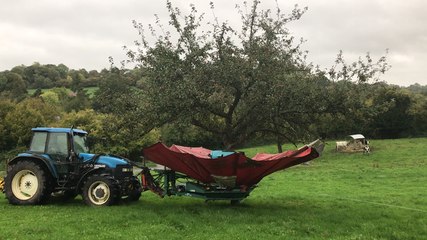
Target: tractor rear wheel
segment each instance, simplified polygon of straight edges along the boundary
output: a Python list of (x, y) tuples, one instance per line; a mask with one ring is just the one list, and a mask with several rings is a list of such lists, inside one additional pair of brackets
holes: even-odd
[(82, 193), (84, 200), (87, 205), (96, 206), (107, 206), (115, 204), (119, 197), (119, 193), (117, 185), (114, 181), (110, 176), (97, 175), (93, 175), (88, 178), (83, 187), (83, 193)]
[(47, 173), (37, 164), (33, 162), (29, 161), (21, 161), (11, 166), (11, 169), (9, 170), (5, 179), (5, 191), (6, 197), (11, 204), (20, 205), (32, 205), (45, 203), (51, 195), (51, 184), (50, 179)]

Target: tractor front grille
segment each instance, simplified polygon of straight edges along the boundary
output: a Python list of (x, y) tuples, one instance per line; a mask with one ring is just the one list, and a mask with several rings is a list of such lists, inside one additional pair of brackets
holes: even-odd
[(118, 180), (123, 180), (131, 178), (133, 175), (133, 167), (129, 165), (117, 165), (113, 172), (114, 177)]

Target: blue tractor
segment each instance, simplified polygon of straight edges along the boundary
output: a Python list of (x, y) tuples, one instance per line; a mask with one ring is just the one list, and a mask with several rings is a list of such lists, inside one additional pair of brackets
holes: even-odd
[(29, 151), (19, 154), (8, 162), (4, 188), (6, 197), (11, 204), (20, 205), (28, 205), (43, 204), (53, 196), (59, 196), (66, 200), (81, 194), (86, 204), (93, 206), (105, 206), (115, 204), (121, 199), (136, 200), (140, 198), (142, 189), (138, 178), (133, 175), (134, 163), (124, 158), (112, 155), (89, 154), (86, 138), (87, 132), (82, 130), (70, 128), (32, 128), (33, 136)]

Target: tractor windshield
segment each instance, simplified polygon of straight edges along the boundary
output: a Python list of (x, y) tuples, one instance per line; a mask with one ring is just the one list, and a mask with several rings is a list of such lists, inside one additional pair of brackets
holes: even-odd
[(46, 142), (47, 138), (47, 133), (45, 132), (35, 132), (31, 143), (30, 150), (30, 151), (42, 153), (45, 151)]
[(75, 153), (79, 154), (80, 153), (85, 153), (89, 152), (88, 145), (87, 147), (86, 140), (86, 136), (84, 135), (76, 134), (73, 139), (74, 139), (74, 148)]

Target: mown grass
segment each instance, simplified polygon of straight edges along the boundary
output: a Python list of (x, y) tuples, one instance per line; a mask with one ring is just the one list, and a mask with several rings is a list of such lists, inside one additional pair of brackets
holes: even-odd
[[(83, 88), (83, 89), (89, 97), (90, 98), (92, 98), (97, 90), (100, 88), (98, 87), (87, 87)], [(29, 94), (30, 96), (34, 94), (37, 89), (27, 89), (28, 96)], [(42, 93), (51, 90), (49, 89), (41, 89)], [(72, 91), (70, 89), (66, 89), (70, 92)]]
[[(240, 205), (232, 206), (227, 202), (210, 202), (206, 203), (202, 200), (185, 197), (169, 197), (162, 199), (149, 192), (144, 193), (138, 202), (103, 208), (86, 207), (79, 198), (67, 203), (55, 202), (42, 206), (11, 206), (0, 194), (0, 239), (186, 239), (427, 239), (427, 138), (372, 141), (373, 151), (370, 155), (334, 153), (332, 143), (328, 144), (322, 157), (306, 165), (302, 165), (272, 174), (261, 181), (258, 188)], [(275, 152), (274, 146), (264, 146), (243, 150), (249, 155), (263, 150)]]
[(86, 91), (86, 94), (90, 97), (88, 98), (92, 98), (94, 95), (97, 90), (98, 92), (99, 87), (88, 87), (84, 88), (84, 91)]

